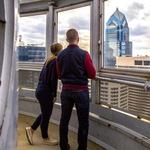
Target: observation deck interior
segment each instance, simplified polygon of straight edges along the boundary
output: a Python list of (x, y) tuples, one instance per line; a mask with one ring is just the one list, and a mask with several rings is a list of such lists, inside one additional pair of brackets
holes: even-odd
[[(24, 131), (25, 126), (30, 124), (40, 111), (39, 105), (35, 97), (35, 90), (37, 85), (39, 74), (44, 62), (50, 53), (50, 45), (55, 42), (59, 42), (66, 46), (65, 33), (68, 28), (75, 28), (79, 31), (80, 37), (80, 46), (90, 53), (96, 68), (97, 75), (95, 80), (89, 80), (90, 102), (89, 133), (88, 150), (150, 150), (150, 48), (150, 39), (148, 33), (150, 33), (150, 7), (150, 2), (145, 0), (140, 2), (137, 0), (132, 0), (127, 3), (126, 0), (96, 0), (19, 0), (0, 0), (0, 92), (0, 150), (25, 150), (29, 149), (33, 150), (56, 150), (60, 148), (56, 147), (45, 146), (40, 143), (40, 131), (38, 130), (35, 136), (35, 145), (31, 146), (27, 143)], [(58, 129), (61, 111), (60, 95), (62, 86), (61, 81), (58, 82), (57, 99), (51, 119), (49, 132), (51, 132), (53, 137), (58, 137)], [(77, 150), (76, 136), (78, 125), (78, 121), (75, 108), (73, 111), (69, 126), (69, 138), (71, 146), (71, 150)], [(144, 27), (139, 23), (146, 21)], [(147, 14), (144, 20), (144, 14)], [(17, 123), (17, 115), (19, 119)]]
[[(42, 150), (40, 149), (49, 150), (57, 150), (60, 148), (57, 146), (51, 146), (42, 144), (41, 137), (41, 135), (40, 130), (37, 131), (34, 136), (34, 145), (29, 145), (26, 138), (25, 134), (25, 130), (24, 130), (26, 126), (28, 126), (33, 122), (35, 118), (27, 116), (21, 115), (19, 116), (18, 129), (18, 145), (17, 149), (20, 150), (28, 150), (26, 149), (35, 150)], [(77, 137), (75, 133), (70, 131), (69, 134), (69, 142), (71, 146), (71, 150), (76, 150), (77, 148)], [(56, 124), (52, 123), (49, 126), (49, 133), (51, 133), (51, 137), (57, 139), (59, 134), (59, 132), (58, 134), (59, 128)], [(91, 150), (105, 150), (105, 149), (94, 143), (90, 141), (88, 143), (88, 149)]]

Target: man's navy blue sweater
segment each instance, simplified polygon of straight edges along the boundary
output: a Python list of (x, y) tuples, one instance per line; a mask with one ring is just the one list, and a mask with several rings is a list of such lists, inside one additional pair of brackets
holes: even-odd
[(76, 45), (72, 44), (73, 45), (69, 45), (67, 48), (60, 52), (60, 53), (57, 58), (57, 67), (58, 75), (61, 80), (63, 84), (63, 89), (76, 90), (83, 90), (88, 89), (88, 78), (93, 79), (95, 78), (96, 72), (95, 68), (93, 64), (90, 56), (88, 52), (81, 49)]

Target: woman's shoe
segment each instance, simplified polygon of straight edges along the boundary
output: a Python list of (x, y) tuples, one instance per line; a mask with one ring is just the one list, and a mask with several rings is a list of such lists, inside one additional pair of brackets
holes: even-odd
[(31, 128), (32, 127), (27, 127), (25, 128), (26, 134), (27, 139), (29, 143), (29, 144), (33, 145), (33, 132)]
[(43, 139), (43, 144), (49, 145), (53, 146), (58, 145), (58, 140), (50, 138), (45, 138), (47, 139)]

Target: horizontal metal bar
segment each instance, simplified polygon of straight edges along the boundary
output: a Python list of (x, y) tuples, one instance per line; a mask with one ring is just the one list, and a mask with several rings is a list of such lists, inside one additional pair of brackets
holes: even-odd
[(49, 5), (47, 1), (36, 1), (36, 2), (22, 3), (20, 5), (20, 14), (33, 13), (37, 12), (48, 11), (48, 7)]
[(118, 69), (113, 68), (105, 69), (102, 68), (99, 72), (100, 75), (107, 74), (120, 75), (120, 76), (124, 75), (137, 77), (146, 78), (150, 78), (150, 71), (149, 70), (145, 71), (138, 69), (139, 70), (124, 69), (119, 68), (121, 69), (117, 68)]
[(140, 83), (132, 81), (125, 80), (117, 79), (106, 77), (96, 76), (96, 79), (99, 80), (107, 81), (112, 82), (124, 84), (132, 86), (135, 86), (145, 88), (145, 83)]
[(79, 0), (73, 1), (75, 0), (70, 1), (72, 0), (68, 1), (70, 0), (66, 1), (58, 0), (57, 1), (55, 0), (51, 2), (47, 1), (45, 1), (39, 0), (41, 1), (37, 1), (22, 3), (20, 3), (20, 14), (32, 13), (35, 12), (48, 11), (48, 7), (49, 5), (54, 3), (55, 9), (60, 8), (69, 7), (74, 5), (83, 4), (89, 2), (91, 2), (91, 0)]

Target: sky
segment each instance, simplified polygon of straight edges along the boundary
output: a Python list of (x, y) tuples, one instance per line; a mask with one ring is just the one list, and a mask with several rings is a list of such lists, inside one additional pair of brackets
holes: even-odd
[[(130, 31), (130, 41), (132, 41), (133, 45), (133, 56), (141, 55), (146, 56), (144, 55), (149, 55), (150, 57), (150, 0), (132, 0), (128, 1), (124, 0), (108, 0), (105, 4), (105, 23), (118, 7), (120, 11), (125, 14), (125, 15), (127, 19)], [(87, 7), (77, 8), (77, 9), (60, 12), (58, 14), (58, 41), (63, 43), (66, 47), (65, 38), (65, 34), (66, 30), (70, 28), (74, 28), (78, 29), (80, 36), (80, 46), (84, 49), (89, 50), (90, 48), (90, 6), (85, 6)], [(39, 16), (24, 17), (20, 19), (20, 25), (19, 32), (22, 36), (22, 40), (23, 40), (25, 44), (37, 44), (45, 45), (46, 25), (46, 15), (37, 15)]]
[(80, 41), (79, 43), (80, 47), (84, 49), (89, 51), (90, 49), (90, 6), (86, 6), (86, 7), (79, 8), (71, 10), (68, 10), (63, 12), (59, 12), (58, 15), (58, 41), (62, 43), (65, 47), (67, 44), (65, 34), (68, 29), (73, 28), (77, 29), (79, 33), (80, 37)]
[(21, 17), (19, 20), (19, 31), (18, 35), (22, 35), (22, 41), (23, 41), (25, 45), (30, 44), (38, 44), (44, 46), (45, 46), (46, 32), (46, 15), (39, 15), (35, 16)]

